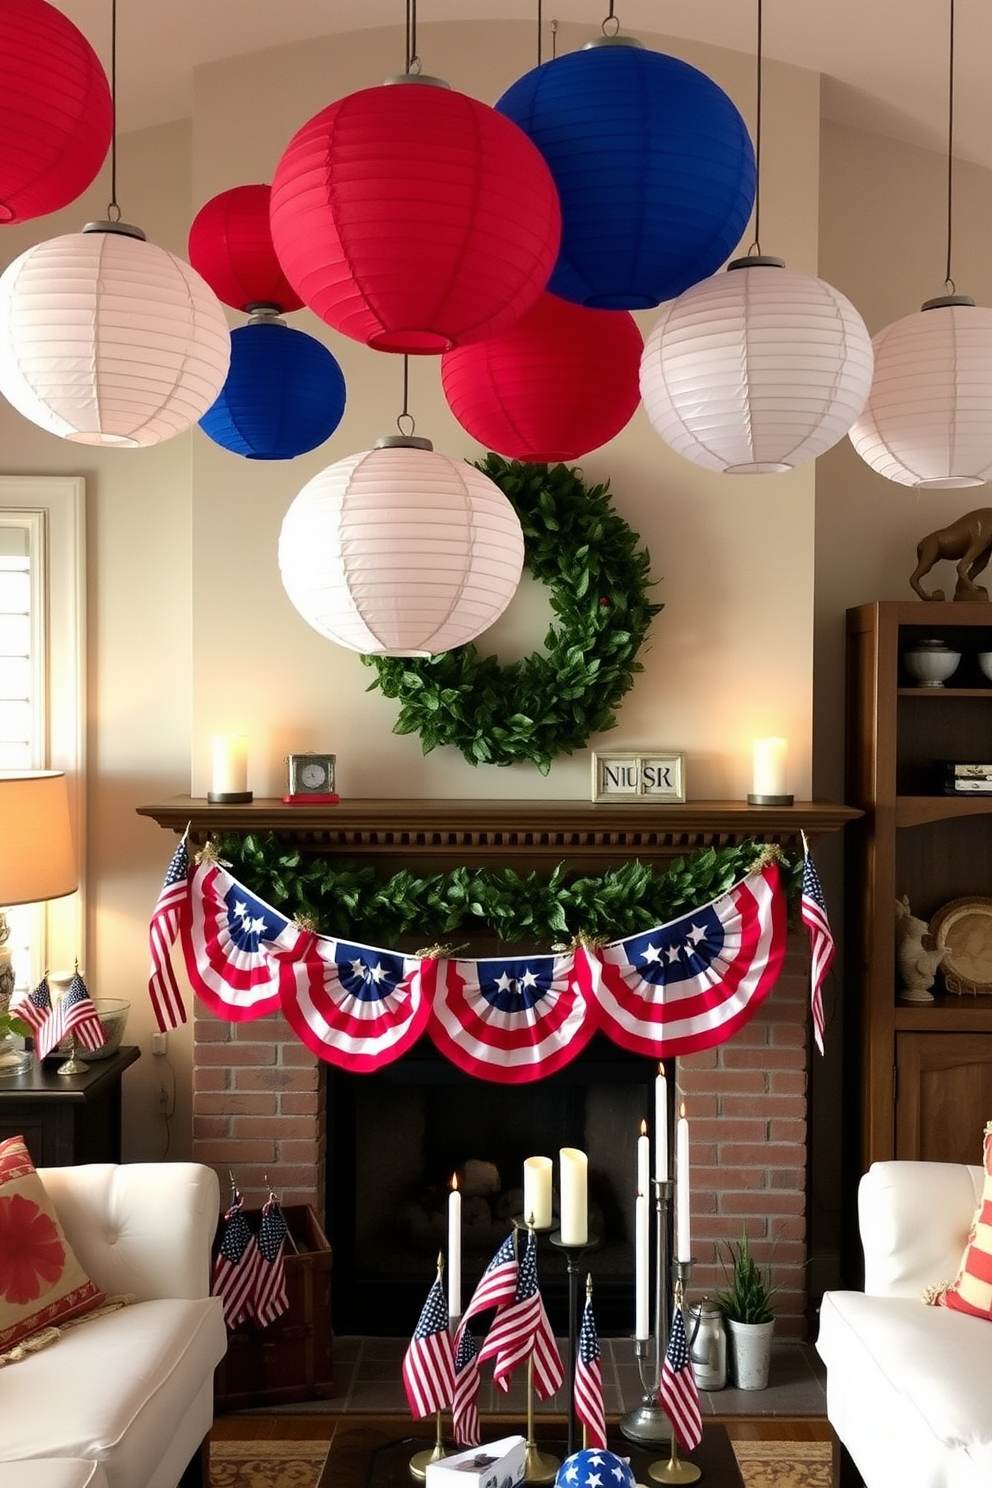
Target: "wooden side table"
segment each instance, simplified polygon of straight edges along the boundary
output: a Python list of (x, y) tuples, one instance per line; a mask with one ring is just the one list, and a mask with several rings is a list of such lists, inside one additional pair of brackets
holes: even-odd
[(55, 1072), (61, 1060), (53, 1058), (13, 1078), (0, 1079), (0, 1139), (22, 1135), (35, 1164), (40, 1167), (72, 1165), (91, 1162), (120, 1162), (121, 1153), (121, 1084), (124, 1071), (140, 1057), (140, 1049), (127, 1045), (108, 1058), (90, 1060), (86, 1073), (59, 1077)]

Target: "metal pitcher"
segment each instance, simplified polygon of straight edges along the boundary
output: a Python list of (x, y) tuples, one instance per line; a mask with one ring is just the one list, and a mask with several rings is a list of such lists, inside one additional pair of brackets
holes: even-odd
[(727, 1341), (722, 1314), (716, 1302), (712, 1298), (705, 1297), (690, 1306), (689, 1348), (697, 1385), (701, 1390), (713, 1391), (725, 1388), (727, 1376)]

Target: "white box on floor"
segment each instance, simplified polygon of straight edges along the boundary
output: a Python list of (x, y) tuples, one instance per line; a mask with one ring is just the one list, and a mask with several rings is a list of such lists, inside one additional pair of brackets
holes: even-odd
[(526, 1444), (523, 1436), (515, 1435), (459, 1453), (428, 1464), (426, 1470), (426, 1488), (514, 1488), (523, 1481), (526, 1467)]

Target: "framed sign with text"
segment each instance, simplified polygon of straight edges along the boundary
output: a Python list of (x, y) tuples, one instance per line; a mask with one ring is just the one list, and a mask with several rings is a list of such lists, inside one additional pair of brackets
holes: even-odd
[(592, 801), (597, 802), (647, 801), (681, 803), (685, 802), (685, 757), (683, 752), (653, 750), (641, 752), (592, 752)]

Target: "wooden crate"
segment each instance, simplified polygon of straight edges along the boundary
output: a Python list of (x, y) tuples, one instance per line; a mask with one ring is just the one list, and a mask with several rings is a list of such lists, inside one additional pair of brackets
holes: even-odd
[[(331, 1248), (310, 1206), (284, 1206), (289, 1233), (285, 1263), (289, 1309), (262, 1330), (249, 1321), (228, 1334), (228, 1352), (215, 1371), (215, 1407), (217, 1411), (242, 1409), (258, 1405), (289, 1403), (329, 1397), (334, 1395), (330, 1309)], [(245, 1211), (255, 1234), (258, 1228), (259, 1212)]]

